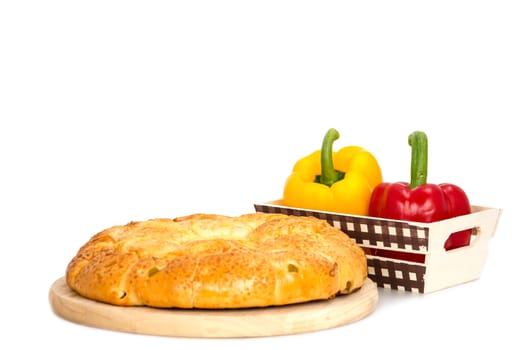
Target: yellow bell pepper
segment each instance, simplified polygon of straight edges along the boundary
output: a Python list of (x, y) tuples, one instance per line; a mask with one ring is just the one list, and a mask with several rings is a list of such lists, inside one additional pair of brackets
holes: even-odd
[(322, 148), (297, 161), (290, 176), (286, 180), (283, 196), (283, 205), (314, 210), (326, 211), (357, 215), (368, 215), (369, 203), (373, 189), (382, 181), (382, 174), (381, 169), (375, 157), (369, 152), (359, 146), (347, 146), (342, 148), (337, 152), (333, 152), (333, 144), (340, 136), (337, 130), (332, 128), (328, 130), (323, 140)]

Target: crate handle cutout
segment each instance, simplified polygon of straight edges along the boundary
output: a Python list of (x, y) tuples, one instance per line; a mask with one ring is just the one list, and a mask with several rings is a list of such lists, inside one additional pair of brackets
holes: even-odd
[[(476, 212), (471, 214), (452, 218), (433, 223), (430, 228), (429, 235), (429, 252), (437, 252), (450, 253), (456, 250), (470, 247), (482, 243), (487, 243), (494, 233), (498, 218), (494, 218), (495, 215), (499, 216), (499, 210), (494, 209)], [(451, 235), (465, 230), (473, 230), (470, 244), (466, 246), (448, 250), (444, 248), (445, 243)]]
[[(500, 214), (500, 209), (490, 209), (476, 212), (470, 215), (462, 216), (434, 223), (430, 228), (429, 237), (429, 252), (426, 256), (426, 262), (427, 268), (426, 272), (425, 291), (427, 293), (447, 287), (474, 280), (479, 278), (483, 268), (488, 252), (489, 242), (495, 231)], [(451, 231), (455, 232), (467, 229), (474, 228), (476, 233), (475, 238), (468, 246), (446, 251), (444, 247), (444, 242), (449, 236)]]

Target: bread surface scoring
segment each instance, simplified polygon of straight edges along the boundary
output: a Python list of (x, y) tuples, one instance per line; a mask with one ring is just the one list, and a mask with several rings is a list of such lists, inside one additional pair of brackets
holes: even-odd
[(361, 287), (367, 276), (367, 264), (364, 252), (354, 241), (340, 230), (317, 218), (292, 216), (280, 214), (254, 213), (234, 217), (209, 214), (197, 214), (171, 219), (154, 219), (115, 226), (99, 232), (83, 245), (67, 267), (66, 281), (70, 288), (86, 298), (117, 305), (171, 308), (194, 308), (217, 309), (259, 307), (291, 304), (334, 297), (338, 294), (348, 294)]

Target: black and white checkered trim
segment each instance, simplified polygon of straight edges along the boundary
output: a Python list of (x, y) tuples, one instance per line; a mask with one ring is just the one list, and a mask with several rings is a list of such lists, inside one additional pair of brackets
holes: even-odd
[[(416, 226), (406, 222), (326, 212), (301, 209), (269, 204), (254, 204), (256, 212), (277, 213), (299, 216), (313, 216), (324, 220), (342, 231), (355, 240), (357, 244), (365, 248), (391, 249), (423, 254), (428, 252), (428, 239), (429, 231), (427, 227)], [(427, 268), (422, 264), (407, 262), (370, 255), (368, 255), (368, 277), (377, 283), (379, 287), (418, 293), (424, 293), (424, 276)]]

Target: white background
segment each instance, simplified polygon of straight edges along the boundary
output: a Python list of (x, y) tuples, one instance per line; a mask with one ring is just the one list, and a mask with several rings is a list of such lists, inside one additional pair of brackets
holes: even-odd
[[(522, 199), (522, 127), (517, 124), (524, 115), (524, 12), (519, 1), (317, 1), (195, 1), (4, 1), (0, 3), (0, 252), (1, 348), (26, 348), (31, 344), (82, 349), (117, 347), (131, 349), (232, 348), (313, 347), (374, 348), (437, 348), (486, 346), (522, 347)], [(481, 279), (426, 296), (381, 292), (377, 310), (362, 321), (339, 328), (300, 335), (249, 339), (183, 339), (125, 334), (80, 326), (55, 316), (48, 303), (48, 290), (80, 246), (100, 229), (134, 220), (208, 212), (234, 215), (254, 211), (252, 203), (279, 198), (294, 161), (318, 148), (326, 129), (336, 127), (341, 135), (334, 148), (354, 143), (374, 152), (382, 167), (385, 182), (408, 180), (410, 151), (406, 137), (414, 130), (424, 130), (429, 136), (429, 182), (453, 182), (467, 191), (472, 203), (504, 209)]]

